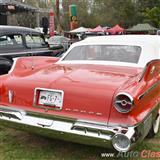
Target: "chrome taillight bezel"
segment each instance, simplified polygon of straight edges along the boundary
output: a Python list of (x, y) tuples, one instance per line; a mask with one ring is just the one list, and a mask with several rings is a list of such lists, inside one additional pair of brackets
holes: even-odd
[[(121, 113), (127, 113), (131, 111), (133, 109), (134, 105), (134, 101), (133, 97), (129, 94), (125, 92), (120, 92), (115, 96), (114, 101), (114, 106), (117, 111)], [(121, 96), (127, 97), (125, 98), (129, 100), (128, 101), (126, 100), (122, 100), (124, 101), (119, 100), (120, 95)], [(128, 109), (124, 109), (123, 106), (127, 105), (125, 104), (128, 104), (132, 106)], [(117, 102), (120, 101), (122, 102)]]

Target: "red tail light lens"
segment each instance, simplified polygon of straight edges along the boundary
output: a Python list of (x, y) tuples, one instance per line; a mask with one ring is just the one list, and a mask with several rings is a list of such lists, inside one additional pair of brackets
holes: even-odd
[(114, 100), (114, 105), (117, 111), (121, 113), (127, 113), (131, 111), (134, 105), (134, 102), (132, 96), (127, 93), (121, 93), (117, 94)]

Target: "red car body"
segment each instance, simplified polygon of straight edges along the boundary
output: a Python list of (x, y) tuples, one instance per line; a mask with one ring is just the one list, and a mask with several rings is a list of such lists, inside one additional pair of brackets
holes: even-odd
[[(87, 144), (91, 144), (105, 147), (109, 144), (119, 151), (125, 152), (131, 149), (136, 144), (145, 138), (148, 134), (153, 135), (158, 132), (160, 108), (160, 60), (154, 60), (154, 58), (143, 67), (137, 67), (122, 65), (114, 65), (90, 63), (91, 62), (85, 63), (65, 63), (65, 59), (75, 46), (81, 46), (82, 41), (77, 44), (70, 49), (66, 55), (60, 59), (52, 57), (33, 57), (21, 58), (17, 60), (9, 74), (0, 77), (0, 119), (3, 124), (8, 126), (21, 128), (45, 134), (55, 137)], [(89, 47), (89, 40), (85, 40), (84, 43), (88, 42)], [(52, 92), (55, 97), (50, 97)], [(53, 105), (49, 104), (52, 100)], [(46, 102), (47, 95), (48, 97)]]

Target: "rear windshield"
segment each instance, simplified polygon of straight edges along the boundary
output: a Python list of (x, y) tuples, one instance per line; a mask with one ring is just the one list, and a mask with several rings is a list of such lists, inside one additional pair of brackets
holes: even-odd
[(78, 46), (73, 48), (67, 55), (63, 60), (72, 60), (70, 61), (77, 60), (88, 60), (105, 61), (124, 62), (131, 63), (138, 63), (140, 57), (141, 51), (141, 47), (137, 46), (123, 45), (86, 45), (82, 46)]

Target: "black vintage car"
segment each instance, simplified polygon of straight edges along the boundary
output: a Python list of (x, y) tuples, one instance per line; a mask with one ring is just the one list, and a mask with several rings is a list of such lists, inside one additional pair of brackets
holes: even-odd
[(0, 26), (0, 74), (4, 74), (8, 72), (9, 71), (11, 67), (13, 62), (13, 58), (25, 56), (58, 56), (64, 50), (53, 50), (49, 49), (47, 42), (45, 42), (45, 39), (43, 34), (33, 29), (24, 27), (14, 26), (2, 26), (4, 25)]

